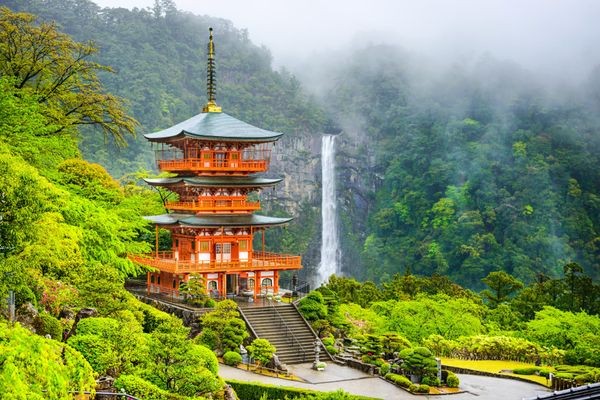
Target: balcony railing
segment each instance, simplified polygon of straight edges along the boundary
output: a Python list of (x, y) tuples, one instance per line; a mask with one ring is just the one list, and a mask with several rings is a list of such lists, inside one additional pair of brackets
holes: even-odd
[(190, 201), (168, 202), (166, 208), (173, 210), (193, 211), (197, 213), (218, 213), (229, 212), (233, 213), (237, 212), (240, 213), (256, 211), (260, 209), (260, 202), (252, 202), (245, 200), (245, 198), (230, 196), (209, 196)]
[(158, 269), (158, 270), (173, 273), (190, 273), (229, 272), (259, 271), (262, 270), (295, 270), (301, 268), (301, 256), (297, 256), (265, 252), (253, 252), (250, 260), (226, 260), (196, 261), (176, 259), (173, 252), (158, 252), (158, 254), (154, 253), (145, 255), (130, 255), (129, 258), (133, 261), (140, 264)]
[(268, 160), (245, 160), (215, 159), (186, 158), (184, 159), (158, 160), (158, 166), (161, 171), (172, 171), (170, 172), (184, 171), (213, 173), (220, 172), (245, 174), (246, 173), (264, 172), (268, 170), (269, 164)]

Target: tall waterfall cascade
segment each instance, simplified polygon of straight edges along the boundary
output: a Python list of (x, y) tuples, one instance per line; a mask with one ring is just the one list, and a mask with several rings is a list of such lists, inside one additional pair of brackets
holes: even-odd
[(322, 231), (321, 258), (316, 281), (317, 286), (327, 281), (330, 275), (335, 274), (340, 275), (340, 255), (338, 231), (337, 216), (336, 186), (335, 177), (335, 135), (327, 135), (322, 138), (321, 158), (322, 170)]

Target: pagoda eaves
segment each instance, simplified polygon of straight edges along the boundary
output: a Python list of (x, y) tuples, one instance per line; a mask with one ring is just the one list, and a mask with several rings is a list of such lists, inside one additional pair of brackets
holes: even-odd
[(278, 140), (283, 134), (262, 129), (246, 123), (235, 118), (223, 112), (211, 112), (207, 113), (201, 113), (191, 118), (166, 129), (152, 133), (143, 135), (151, 142), (171, 142), (175, 140), (187, 138), (200, 139), (206, 141), (226, 141), (258, 143), (267, 142), (272, 142)]

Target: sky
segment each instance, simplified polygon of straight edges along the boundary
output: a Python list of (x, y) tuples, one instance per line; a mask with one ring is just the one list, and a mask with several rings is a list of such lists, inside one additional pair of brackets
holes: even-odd
[[(258, 45), (264, 45), (271, 50), (275, 65), (300, 65), (312, 56), (324, 57), (359, 43), (396, 44), (411, 52), (416, 52), (442, 60), (455, 60), (489, 55), (500, 60), (514, 61), (528, 69), (556, 75), (585, 74), (594, 66), (600, 64), (600, 1), (596, 0), (372, 0), (223, 0), (219, 1), (191, 0), (175, 0), (178, 9), (231, 20), (237, 28), (248, 30), (250, 39)], [(150, 8), (155, 0), (92, 0), (102, 7)]]

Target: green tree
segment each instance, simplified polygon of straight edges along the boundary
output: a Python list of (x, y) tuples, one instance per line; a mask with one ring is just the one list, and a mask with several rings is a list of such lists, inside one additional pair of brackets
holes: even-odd
[(484, 278), (481, 280), (490, 288), (483, 291), (482, 292), (483, 297), (489, 301), (491, 307), (496, 307), (500, 304), (508, 300), (514, 293), (523, 288), (523, 283), (514, 277), (503, 271), (495, 271), (490, 273)]
[(17, 325), (10, 327), (5, 322), (0, 322), (0, 390), (3, 398), (18, 399), (47, 400), (63, 400), (72, 399), (74, 391), (95, 391), (95, 382), (93, 370), (81, 354), (69, 346), (61, 343), (34, 335), (27, 330)]
[(259, 339), (254, 340), (248, 347), (249, 355), (262, 366), (266, 365), (273, 357), (277, 349), (266, 339)]
[(42, 106), (41, 111), (52, 126), (52, 134), (72, 133), (71, 128), (83, 125), (97, 125), (108, 135), (123, 143), (126, 134), (134, 132), (136, 121), (125, 113), (123, 100), (105, 92), (98, 78), (98, 72), (109, 72), (113, 70), (89, 60), (98, 50), (90, 43), (78, 43), (65, 34), (58, 31), (54, 23), (35, 24), (36, 18), (30, 14), (13, 12), (3, 6), (0, 10), (0, 77), (11, 77), (15, 88), (35, 95), (37, 100)]
[(402, 368), (411, 375), (415, 375), (420, 378), (425, 377), (435, 377), (437, 372), (437, 364), (433, 355), (430, 350), (424, 347), (416, 347), (402, 350), (398, 356), (403, 360), (402, 364)]
[(222, 354), (228, 351), (239, 351), (239, 348), (243, 341), (248, 335), (244, 321), (240, 318), (240, 314), (237, 308), (237, 304), (232, 300), (224, 300), (217, 303), (215, 310), (204, 314), (201, 318), (202, 331), (197, 338), (197, 341), (215, 350), (218, 354)]
[(186, 340), (189, 330), (182, 325), (181, 321), (173, 319), (158, 326), (149, 336), (149, 353), (148, 362), (142, 376), (162, 389), (187, 396), (196, 396), (213, 392), (222, 388), (223, 384), (217, 375), (218, 369), (218, 362), (213, 352), (202, 346)]

